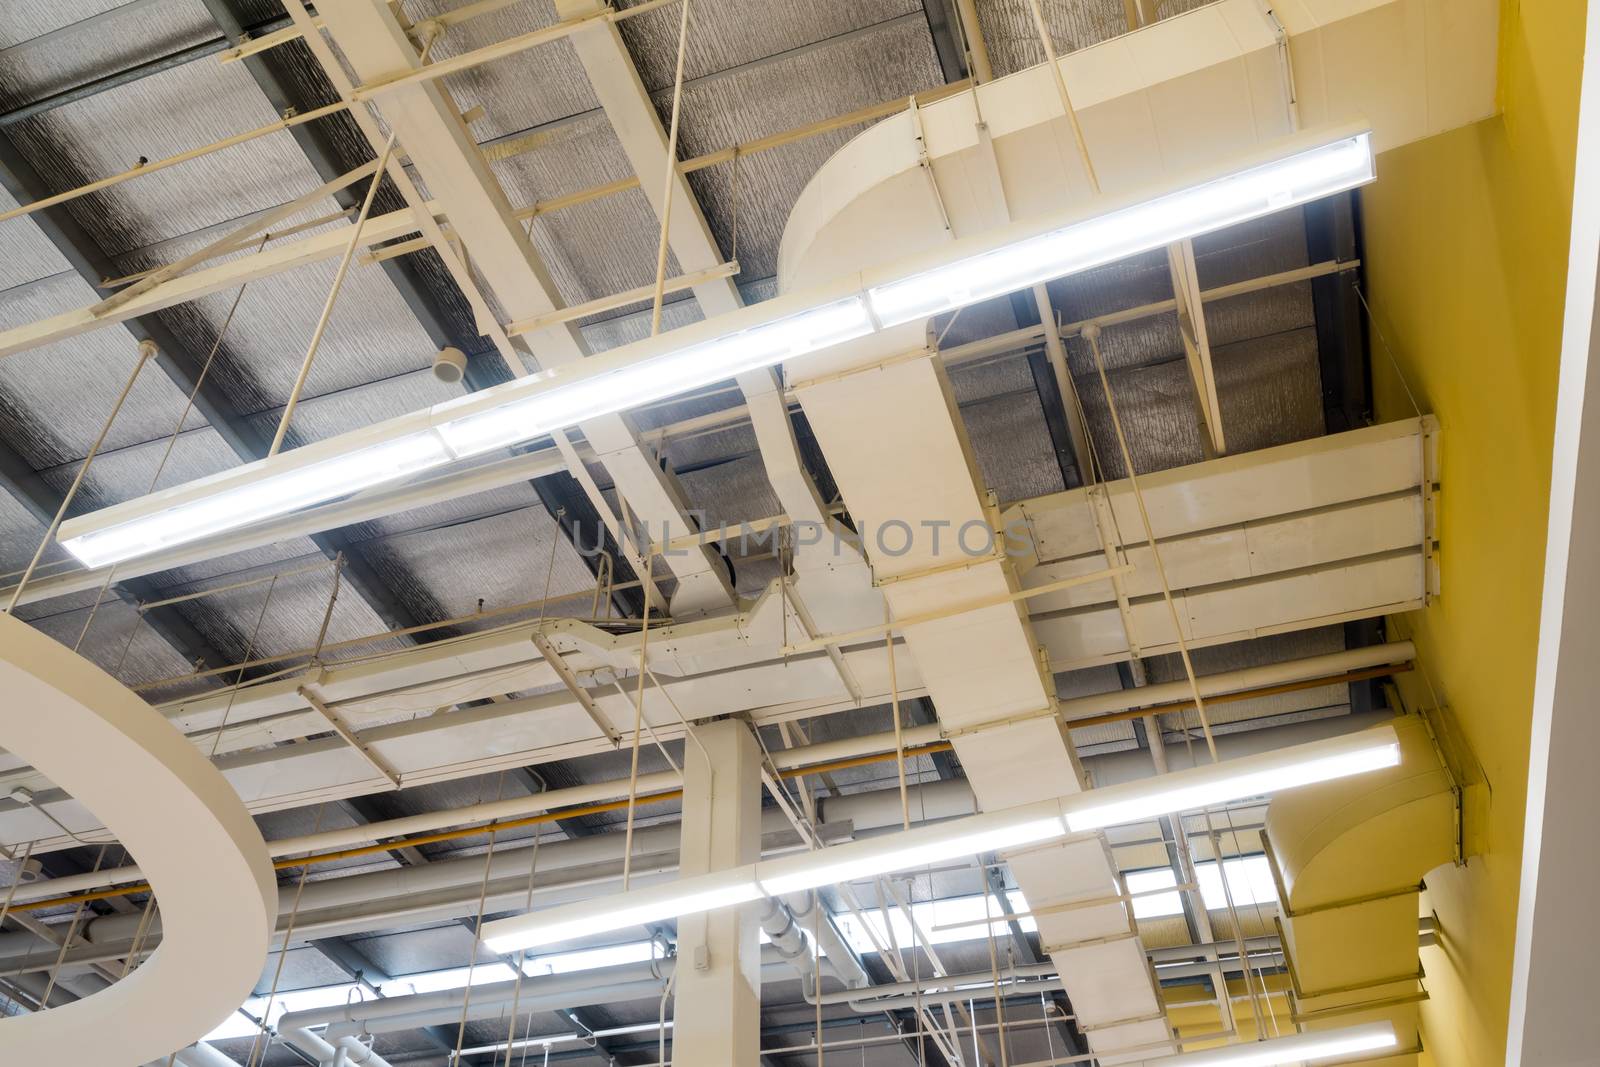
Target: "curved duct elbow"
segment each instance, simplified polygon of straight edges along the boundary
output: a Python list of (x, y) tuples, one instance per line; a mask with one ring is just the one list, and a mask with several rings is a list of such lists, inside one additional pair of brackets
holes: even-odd
[[(1375, 1019), (1393, 1021), (1403, 1049), (1418, 1050), (1418, 1006), (1426, 997), (1418, 954), (1419, 893), (1426, 873), (1457, 858), (1457, 782), (1440, 757), (1427, 723), (1414, 714), (1393, 721), (1401, 746), (1401, 764), (1390, 770), (1291, 791), (1274, 798), (1267, 812), (1265, 840), (1279, 890), (1281, 931), (1294, 992), (1294, 1018), (1309, 1028), (1342, 1026)], [(1415, 1051), (1375, 1062), (1398, 1065), (1416, 1063)]]

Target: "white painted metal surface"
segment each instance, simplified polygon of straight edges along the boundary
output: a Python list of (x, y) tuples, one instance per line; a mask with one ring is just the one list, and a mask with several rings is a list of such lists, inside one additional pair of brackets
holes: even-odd
[(149, 707), (109, 675), (19, 619), (0, 616), (0, 690), (0, 732), (9, 748), (43, 768), (84, 806), (101, 814), (119, 842), (139, 857), (161, 905), (166, 942), (146, 964), (92, 997), (5, 1022), (4, 1053), (8, 1062), (49, 1062), (67, 1048), (80, 1061), (116, 1067), (138, 1064), (197, 1040), (238, 1007), (258, 978), (277, 912), (277, 886), (259, 830), (215, 769)]
[[(471, 254), (472, 263), (511, 319), (525, 319), (550, 311), (560, 303), (558, 291), (460, 117), (460, 112), (440, 81), (401, 87), (384, 95), (383, 112)], [(658, 528), (692, 529), (674, 480), (639, 443), (631, 421), (620, 415), (591, 420), (581, 428), (633, 513)], [(421, 65), (418, 55), (388, 6), (380, 0), (342, 3), (323, 15), (329, 32), (363, 81), (374, 82)], [(724, 564), (711, 551), (704, 549), (666, 561), (679, 582), (673, 609), (679, 616), (726, 605), (734, 600)], [(575, 325), (566, 322), (527, 337), (540, 366), (558, 366), (582, 359), (586, 353)]]

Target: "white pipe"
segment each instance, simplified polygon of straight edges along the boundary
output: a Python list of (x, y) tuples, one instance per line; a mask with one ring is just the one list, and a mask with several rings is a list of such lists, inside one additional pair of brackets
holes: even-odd
[[(407, 923), (454, 918), (476, 912), (485, 873), (485, 859), (472, 857), (308, 882), (301, 894), (296, 939), (357, 933)], [(540, 847), (541, 884), (534, 897), (542, 906), (592, 895), (594, 886), (614, 882), (623, 844), (621, 833), (550, 843)], [(847, 825), (856, 836), (901, 827), (899, 791), (886, 789), (829, 798), (821, 805), (823, 837)], [(521, 909), (527, 889), (528, 850), (524, 847), (499, 849), (488, 863), (486, 910)], [(674, 872), (680, 827), (672, 823), (635, 832), (634, 882), (641, 884)], [(969, 786), (963, 779), (914, 786), (912, 807), (919, 823), (969, 815), (976, 811)], [(100, 947), (105, 959), (120, 958), (140, 919), (139, 914), (105, 916), (87, 923), (82, 936)], [(24, 932), (0, 934), (0, 961), (8, 961), (39, 949), (37, 939)], [(763, 813), (763, 833), (786, 833), (791, 828), (775, 808)], [(82, 963), (95, 953), (74, 950), (67, 962)], [(159, 942), (159, 917), (146, 941), (150, 949)], [(280, 929), (291, 902), (281, 901)], [(0, 975), (12, 969), (0, 962)], [(54, 953), (42, 967), (54, 965)]]
[[(588, 784), (536, 794), (267, 842), (273, 858), (359, 846), (380, 840), (543, 813), (558, 808), (612, 800), (626, 794), (623, 781)], [(1286, 683), (1405, 661), (1415, 657), (1413, 643), (1402, 641), (1198, 677), (1203, 697)], [(1059, 712), (1066, 721), (1148, 705), (1181, 701), (1191, 697), (1187, 682), (1171, 682), (1059, 701)], [(773, 752), (774, 764), (783, 769), (888, 751), (894, 744), (893, 734), (884, 733), (821, 743)], [(140, 879), (139, 867), (132, 865), (20, 885), (13, 900), (18, 903), (75, 893)], [(640, 777), (640, 794), (679, 788), (682, 777), (670, 771)], [(909, 746), (921, 746), (941, 739), (939, 725), (908, 728), (904, 743)]]
[[(629, 964), (553, 975), (524, 977), (519, 994), (515, 980), (474, 986), (465, 1012), (468, 1022), (503, 1018), (515, 1004), (519, 1015), (588, 1005), (655, 998), (677, 967), (677, 958), (671, 957), (649, 963)], [(327, 1026), (324, 1036), (342, 1044), (355, 1036), (396, 1032), (461, 1019), (464, 988), (427, 993), (406, 995), (287, 1014), (279, 1020), (280, 1029), (303, 1031), (316, 1026)], [(793, 972), (787, 960), (770, 945), (761, 947), (763, 981), (791, 980)]]
[[(207, 1042), (200, 1041), (175, 1053), (173, 1061), (178, 1067), (239, 1067), (234, 1061)], [(161, 1067), (166, 1067), (166, 1059), (155, 1061)]]
[[(540, 793), (268, 841), (268, 853), (275, 859), (361, 846), (388, 839), (543, 814), (564, 808), (621, 799), (629, 793), (626, 779), (587, 784)], [(772, 752), (773, 764), (782, 770), (894, 751), (897, 739), (891, 732), (835, 740)], [(17, 904), (137, 881), (143, 876), (137, 866), (131, 865), (19, 885), (12, 900)], [(637, 788), (640, 796), (682, 787), (681, 774), (669, 771), (639, 776)], [(904, 733), (904, 745), (915, 747), (939, 741), (942, 735), (937, 724), (908, 728)]]
[[(808, 998), (813, 1005), (819, 999), (824, 1006), (847, 1003), (854, 1007), (863, 1006), (867, 1010), (872, 1010), (873, 998), (921, 994), (925, 995), (944, 994), (961, 985), (992, 981), (992, 971), (986, 971), (878, 985), (862, 990), (843, 990), (824, 994), (819, 998)], [(1007, 968), (1002, 977), (1003, 981), (1012, 978), (1038, 978), (1056, 976), (1057, 969), (1054, 963), (1046, 963)]]
[[(1196, 678), (1203, 698), (1270, 686), (1291, 683), (1373, 667), (1402, 663), (1415, 658), (1415, 648), (1409, 640), (1352, 649), (1340, 652), (1201, 676)], [(1189, 684), (1184, 680), (1098, 694), (1059, 701), (1060, 716), (1069, 723), (1075, 720), (1142, 707), (1187, 701), (1193, 697)]]
[[(474, 912), (485, 862), (474, 857), (311, 882), (305, 887), (297, 933), (307, 937), (360, 933), (395, 925), (398, 919), (415, 922), (456, 917)], [(553, 843), (541, 849), (541, 871), (569, 871), (570, 879), (546, 881), (536, 893), (541, 905), (592, 896), (593, 887), (615, 881), (616, 871), (598, 866), (617, 859), (621, 835), (601, 835), (577, 840)], [(1228, 758), (1356, 731), (1390, 720), (1390, 712), (1376, 711), (1217, 736), (1220, 755)], [(827, 799), (822, 824), (850, 822), (856, 834), (899, 828), (901, 815), (897, 790), (890, 789)], [(488, 909), (519, 907), (526, 891), (526, 858), (522, 848), (498, 851), (490, 863)], [(636, 852), (648, 862), (635, 861), (635, 873), (646, 876), (643, 885), (676, 869), (677, 825), (644, 828), (635, 834)], [(976, 808), (966, 781), (954, 780), (915, 787), (915, 810), (929, 821), (974, 813)], [(89, 922), (84, 939), (104, 946), (99, 956), (74, 949), (69, 964), (121, 958), (138, 922), (138, 915), (109, 915)], [(1085, 756), (1082, 763), (1098, 786), (1146, 778), (1153, 774), (1148, 754), (1141, 750)], [(27, 933), (0, 934), (0, 962), (25, 956), (37, 948), (37, 940)], [(1191, 765), (1185, 746), (1169, 744), (1168, 755), (1173, 770)], [(764, 830), (775, 833), (789, 828), (775, 809), (764, 814)], [(0, 974), (35, 969), (30, 959), (23, 967), (0, 965)], [(46, 970), (55, 962), (52, 954), (38, 965)], [(158, 939), (154, 930), (147, 943), (152, 948)]]
[(346, 1064), (352, 1064), (358, 1067), (390, 1067), (387, 1061), (370, 1047), (364, 1044), (356, 1036), (347, 1036), (339, 1039), (336, 1045), (335, 1067), (342, 1067)]
[[(897, 996), (848, 1002), (852, 1011), (866, 1015), (896, 1010), (913, 1009), (929, 1003), (930, 999), (914, 992)], [(1038, 979), (1021, 983), (1010, 981), (1003, 977), (999, 986), (1000, 996), (1008, 998), (1062, 990), (1063, 986), (1059, 977)], [(996, 994), (991, 972), (981, 977), (982, 986), (960, 991), (956, 994), (941, 994), (941, 998), (982, 1003), (994, 1001)]]

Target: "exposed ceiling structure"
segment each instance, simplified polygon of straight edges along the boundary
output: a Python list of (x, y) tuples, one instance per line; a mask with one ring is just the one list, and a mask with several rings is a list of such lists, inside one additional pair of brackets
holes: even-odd
[[(1350, 825), (1316, 829), (1319, 798), (1270, 811), (1262, 790), (1019, 848), (848, 877), (739, 908), (650, 920), (496, 953), (481, 930), (500, 918), (1328, 741), (1397, 719), (1388, 680), (1415, 652), (1383, 620), (1437, 596), (1433, 521), (1438, 425), (1419, 417), (1373, 425), (1355, 189), (1294, 203), (725, 376), (543, 427), (508, 447), (378, 479), (96, 566), (60, 543), (95, 515), (202, 479), (272, 471), (393, 421), (554, 370), (556, 384), (857, 273), (1274, 158), (1310, 129), (1363, 118), (1379, 151), (1443, 132), (1494, 109), (1494, 3), (1446, 19), (1420, 0), (16, 0), (0, 10), (0, 586), (17, 619), (137, 693), (243, 806), (278, 872), (273, 941), (243, 1005), (139, 1063), (287, 1067), (296, 1064), (718, 1063), (717, 1042), (758, 1041), (761, 1063), (875, 1066), (1135, 1062), (1378, 1019), (1415, 1064), (1415, 893), (1333, 923), (1316, 917), (1425, 871), (1376, 867), (1345, 897), (1320, 849), (1356, 856), (1376, 821), (1417, 838), (1414, 860), (1458, 858), (1459, 787), (1414, 715), (1399, 714), (1400, 786)], [(0, 1052), (9, 1026), (80, 1002), (106, 1002), (166, 944), (156, 860), (26, 738), (0, 737)], [(1326, 945), (1381, 939), (1364, 971), (1326, 965)], [(1428, 48), (1453, 62), (1410, 76), (1371, 78)]]

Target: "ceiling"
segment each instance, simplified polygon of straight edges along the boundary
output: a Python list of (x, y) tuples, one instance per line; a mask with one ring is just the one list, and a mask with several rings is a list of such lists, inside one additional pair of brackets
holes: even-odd
[[(595, 506), (573, 477), (563, 472), (310, 535), (19, 607), (18, 615), (156, 701), (191, 699), (316, 658), (331, 669), (537, 617), (594, 615), (595, 563), (573, 547), (601, 536)], [(252, 460), (276, 429), (337, 267), (328, 259), (0, 360), (0, 570), (21, 572), (104, 431), (68, 514), (80, 514)], [(287, 20), (275, 0), (15, 0), (0, 9), (1, 210), (332, 101), (335, 90), (302, 40), (223, 63), (229, 39), (281, 30)], [(696, 0), (684, 64), (678, 154), (686, 160), (969, 78), (956, 4), (941, 0)], [(375, 156), (361, 129), (341, 113), (0, 223), (0, 329), (94, 303), (100, 281), (162, 266)], [(511, 373), (438, 253), (429, 248), (373, 263), (360, 257), (344, 282), (288, 434), (291, 447), (335, 436), (506, 379)], [(1364, 332), (1348, 306), (1359, 268), (1208, 301), (1204, 311), (1231, 453), (1253, 452), (1351, 429), (1367, 421)], [(519, 210), (632, 177), (633, 167), (570, 41), (561, 39), (443, 79), (510, 206)], [(1030, 340), (948, 365), (948, 377), (981, 479), (1004, 507), (1081, 487), (1086, 473), (1069, 449), (1043, 344)], [(745, 303), (774, 297), (780, 240), (797, 197), (830, 156), (870, 123), (833, 128), (689, 174), (688, 183)], [(300, 1007), (344, 1002), (364, 982), (379, 987), (468, 966), (504, 966), (473, 939), (474, 909), (459, 916), (302, 940), (265, 960), (260, 985)], [(1137, 473), (1152, 474), (1207, 460), (1178, 315), (1167, 309), (1105, 327), (1100, 342)], [(728, 386), (634, 411), (634, 423), (695, 508), (719, 523), (764, 518), (782, 511), (749, 420), (689, 421), (741, 404), (739, 391)], [(581, 304), (653, 282), (659, 224), (646, 193), (637, 187), (537, 215), (527, 231), (564, 304)], [(255, 813), (268, 840), (628, 777), (627, 748)], [(1202, 291), (1358, 255), (1355, 194), (1196, 238), (1193, 248)], [(1049, 305), (1070, 324), (1172, 299), (1168, 256), (1156, 251), (1049, 284)], [(1265, 731), (1371, 711), (1383, 695), (1366, 681), (1306, 688), (1219, 705), (1212, 719), (1219, 733)], [(1194, 668), (1207, 675), (1381, 642), (1381, 620), (1372, 617), (1197, 648)], [(671, 122), (678, 10), (669, 4), (618, 23), (623, 43), (663, 125)], [(997, 77), (1043, 61), (1028, 0), (975, 0), (976, 17)], [(374, 1047), (392, 1063), (444, 1063), (449, 1051), (505, 1041), (505, 1024), (472, 1021), (380, 1033)], [(319, 865), (309, 884), (407, 867), (481, 862), (489, 846), (480, 834)], [(451, 27), (431, 55), (440, 60), (555, 23), (552, 0), (525, 0)], [(1061, 699), (1183, 679), (1178, 656), (1164, 654), (1058, 672)], [(1082, 337), (1068, 336), (1065, 356), (1105, 478), (1126, 475), (1094, 364)], [(1057, 50), (1068, 53), (1128, 32), (1119, 0), (1044, 0)], [(579, 1034), (654, 1022), (653, 997), (523, 1015), (516, 1033)], [(1050, 1059), (1076, 1039), (1070, 1022), (1027, 1025), (1060, 1004), (1044, 993), (1010, 1008), (1010, 1062)], [(1032, 299), (999, 298), (942, 323), (946, 350), (1038, 325)], [(762, 991), (766, 1047), (806, 1044), (816, 1022), (796, 980), (779, 976)], [(502, 855), (620, 831), (626, 816), (617, 810), (497, 835)], [(979, 926), (928, 951), (903, 950), (908, 971), (988, 972), (992, 948)], [(584, 1064), (654, 1062), (657, 1034), (648, 1029), (556, 1045), (558, 1057)], [(1134, 718), (1073, 733), (1083, 760), (1148, 759), (1147, 722)], [(1195, 914), (1173, 895), (1144, 907), (1137, 931), (1150, 952), (1200, 941)], [(910, 890), (932, 923), (984, 890), (979, 870), (964, 868), (915, 878)], [(577, 333), (591, 354), (649, 335), (648, 301), (585, 316)], [(890, 709), (873, 704), (798, 717), (812, 744), (891, 730)], [(1197, 859), (1208, 860), (1215, 841), (1242, 879), (1259, 851), (1260, 809), (1243, 807), (1218, 839), (1198, 832)], [(1217, 940), (1272, 934), (1273, 901), (1205, 900)], [(1176, 857), (1139, 827), (1111, 837), (1120, 870), (1170, 877)], [(138, 914), (146, 898), (135, 894), (29, 913), (59, 933), (93, 918)], [(304, 1059), (281, 1042), (261, 1053), (237, 1017), (212, 1044), (237, 1063), (281, 1067)], [(838, 770), (816, 789), (838, 796), (895, 790), (893, 763)], [(829, 1037), (889, 1038), (895, 1013), (858, 1014), (842, 1003), (825, 1010)], [(45, 874), (57, 878), (126, 861), (115, 847), (77, 846), (44, 855)], [(309, 202), (279, 227), (320, 220), (309, 232), (341, 229), (365, 187)], [(802, 411), (790, 414), (801, 461), (827, 503), (835, 502), (834, 477)], [(730, 561), (738, 594), (756, 598), (780, 572), (780, 561), (759, 547)], [(908, 762), (912, 788), (963, 780), (961, 761), (944, 752)], [(999, 952), (1017, 965), (1038, 962), (1039, 940), (1025, 920), (1003, 928)], [(472, 369), (464, 385), (438, 381), (430, 365), (445, 344), (466, 351)], [(889, 1039), (858, 1046), (862, 1064), (916, 1063), (915, 1046)], [(53, 997), (89, 996), (106, 978), (85, 964), (62, 970)], [(704, 317), (692, 290), (665, 297), (664, 330)], [(150, 336), (170, 358), (140, 371), (108, 428), (105, 422)], [(38, 975), (0, 978), (0, 991), (20, 1007), (39, 995)], [(415, 25), (463, 4), (402, 0), (402, 14)], [(681, 740), (640, 752), (645, 774), (683, 757)], [(547, 685), (443, 704), (461, 708), (558, 692)], [(907, 701), (911, 722), (936, 722), (939, 708), (921, 696)], [(638, 615), (639, 596), (622, 591), (597, 610)], [(643, 825), (675, 825), (677, 804), (644, 808)], [(612, 507), (618, 498), (604, 463), (587, 469)], [(774, 721), (760, 729), (774, 749), (798, 743)], [(374, 211), (401, 209), (401, 193), (386, 180)], [(1158, 0), (1160, 19), (1200, 6), (1196, 0)], [(892, 977), (870, 945), (863, 953), (875, 981)], [(41, 577), (61, 570), (66, 555), (49, 544)], [(804, 1050), (772, 1053), (772, 1063), (810, 1063)], [(1168, 747), (1195, 740), (1169, 722)]]

